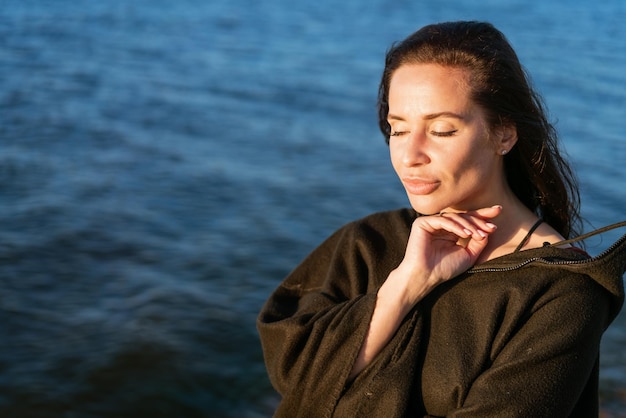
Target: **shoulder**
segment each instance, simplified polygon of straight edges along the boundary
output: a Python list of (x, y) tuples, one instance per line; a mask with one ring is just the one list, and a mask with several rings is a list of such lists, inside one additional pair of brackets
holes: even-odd
[(411, 225), (416, 216), (415, 212), (411, 209), (399, 209), (374, 213), (344, 225), (333, 233), (324, 241), (307, 257), (308, 261), (312, 259), (321, 260), (328, 264), (333, 260), (342, 260), (354, 263), (358, 261), (370, 265), (389, 262), (398, 263), (397, 258), (404, 253), (408, 239)]
[(568, 312), (572, 308), (587, 314), (591, 311), (606, 311), (611, 305), (613, 296), (594, 276), (581, 267), (590, 265), (593, 261), (588, 255), (571, 249), (551, 246), (543, 246), (509, 254), (473, 267), (469, 272), (472, 280), (480, 289), (488, 287), (496, 294), (500, 293), (507, 300), (524, 300), (523, 305), (535, 311), (542, 306), (568, 306), (560, 312)]
[(364, 245), (379, 250), (381, 246), (400, 246), (404, 249), (408, 240), (412, 224), (417, 215), (414, 210), (406, 208), (380, 212), (368, 215), (345, 225), (333, 234), (336, 239), (358, 241), (360, 245)]
[(339, 240), (376, 235), (388, 236), (398, 234), (403, 235), (404, 230), (407, 238), (412, 224), (417, 215), (414, 210), (406, 208), (401, 208), (393, 210), (376, 212), (346, 223), (334, 231), (326, 240), (331, 242)]
[[(403, 208), (389, 211), (377, 212), (347, 223), (338, 228), (313, 250), (309, 257), (318, 257), (324, 253), (327, 257), (336, 257), (341, 254), (352, 254), (356, 252), (375, 252), (383, 247), (394, 246), (406, 246), (412, 222), (416, 217), (416, 213), (411, 209)], [(360, 248), (355, 251), (355, 247)]]
[(415, 216), (409, 209), (395, 210), (375, 213), (348, 223), (339, 228), (308, 254), (285, 279), (281, 286), (296, 294), (300, 294), (324, 288), (333, 288), (333, 292), (352, 296), (364, 293), (371, 287), (379, 286), (390, 271), (397, 266), (405, 250), (411, 223)]
[(533, 248), (539, 248), (547, 244), (555, 244), (566, 239), (557, 231), (553, 227), (547, 223), (543, 222), (538, 227), (532, 234), (524, 248), (528, 249)]
[(337, 230), (326, 240), (322, 243), (320, 247), (336, 247), (336, 251), (343, 252), (348, 251), (353, 252), (356, 245), (361, 252), (379, 252), (384, 253), (383, 249), (402, 247), (402, 251), (407, 243), (411, 226), (417, 215), (412, 209), (403, 208), (389, 211), (377, 212), (347, 223)]
[(348, 224), (352, 227), (358, 229), (373, 229), (383, 231), (395, 231), (409, 228), (417, 216), (416, 212), (412, 209), (406, 208), (391, 210), (374, 213)]
[(581, 272), (569, 270), (569, 266), (585, 263), (586, 257), (568, 249), (550, 248), (541, 248), (509, 255), (485, 264), (482, 268), (471, 271), (467, 281), (459, 281), (459, 289), (454, 289), (457, 295), (452, 304), (457, 306), (468, 305), (473, 306), (485, 323), (498, 318), (511, 318), (511, 330), (533, 319), (538, 326), (553, 326), (557, 328), (574, 326), (587, 329), (604, 329), (611, 321), (612, 295), (589, 276)]

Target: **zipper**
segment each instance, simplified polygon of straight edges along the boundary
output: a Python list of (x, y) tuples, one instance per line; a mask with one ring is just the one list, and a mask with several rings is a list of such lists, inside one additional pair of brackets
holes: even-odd
[[(566, 265), (585, 264), (593, 262), (608, 255), (611, 252), (621, 245), (626, 239), (626, 234), (614, 242), (611, 246), (595, 257), (590, 257), (583, 260), (567, 260), (555, 261), (549, 260), (543, 257), (534, 257), (526, 260), (513, 266), (507, 267), (497, 267), (473, 268), (467, 271), (468, 274), (487, 272), (504, 272), (516, 270), (534, 262), (539, 262), (552, 265)], [(600, 229), (573, 239), (552, 244), (549, 247), (553, 247), (567, 243), (578, 241), (608, 230), (626, 226), (626, 221), (625, 221)]]

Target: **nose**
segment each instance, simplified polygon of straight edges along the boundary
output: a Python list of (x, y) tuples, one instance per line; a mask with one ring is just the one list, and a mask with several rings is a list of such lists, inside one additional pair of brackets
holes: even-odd
[(428, 152), (428, 138), (425, 133), (418, 131), (412, 131), (409, 135), (405, 143), (404, 151), (402, 160), (404, 165), (408, 167), (427, 164), (431, 161)]

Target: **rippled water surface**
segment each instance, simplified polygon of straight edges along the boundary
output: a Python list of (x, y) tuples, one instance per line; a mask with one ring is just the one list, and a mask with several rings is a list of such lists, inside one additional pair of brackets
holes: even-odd
[[(168, 2), (159, 0), (89, 2), (4, 0), (0, 5), (0, 231), (0, 417), (268, 417), (277, 399), (266, 378), (254, 320), (269, 292), (319, 242), (343, 223), (374, 211), (406, 206), (404, 194), (392, 173), (385, 144), (376, 128), (374, 101), (384, 53), (388, 46), (428, 22), (459, 19), (490, 20), (507, 34), (545, 98), (580, 177), (588, 229), (626, 219), (624, 186), (626, 83), (626, 8), (621, 0), (598, 3), (569, 2), (566, 8), (553, 2), (501, 1), (413, 2), (319, 0), (314, 2), (230, 0)], [(603, 343), (601, 389), (606, 416), (626, 416), (626, 318), (623, 313), (607, 332)], [(590, 244), (590, 252), (598, 252), (625, 231), (616, 231)]]

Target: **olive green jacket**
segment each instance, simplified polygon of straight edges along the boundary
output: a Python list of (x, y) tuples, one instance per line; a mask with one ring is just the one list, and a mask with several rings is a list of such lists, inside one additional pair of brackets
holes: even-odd
[(408, 209), (376, 214), (341, 228), (310, 254), (275, 290), (260, 313), (257, 325), (271, 382), (283, 398), (274, 416), (282, 418), (351, 417), (383, 418), (408, 417), (593, 417), (598, 415), (598, 361), (601, 336), (620, 310), (624, 300), (623, 274), (626, 270), (626, 235), (601, 255), (591, 258), (576, 251), (548, 246), (514, 253), (488, 261), (437, 287), (407, 315), (392, 339), (374, 361), (350, 383), (348, 377), (363, 341), (375, 303), (377, 291), (389, 274), (402, 260), (415, 212)]

